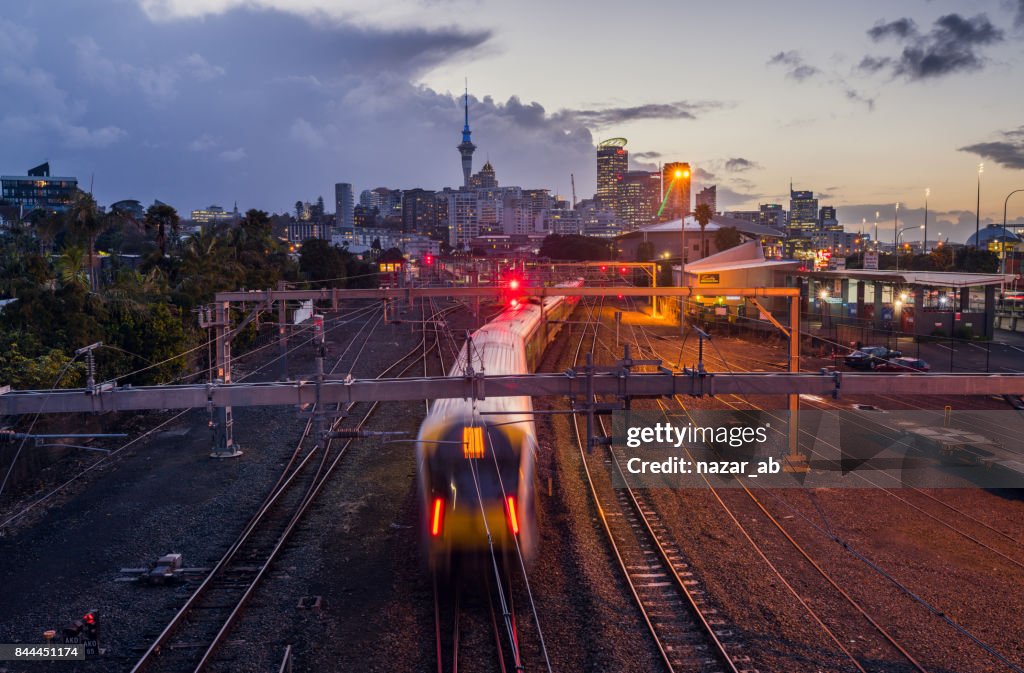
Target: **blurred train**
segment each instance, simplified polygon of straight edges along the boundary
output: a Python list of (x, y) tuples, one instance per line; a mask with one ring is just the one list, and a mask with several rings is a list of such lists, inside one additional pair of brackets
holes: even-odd
[[(534, 483), (537, 440), (530, 396), (518, 397), (489, 397), (484, 400), (440, 399), (433, 403), (421, 426), (417, 443), (417, 465), (425, 552), (429, 568), (443, 572), (452, 569), (453, 561), (487, 554), (504, 555), (514, 552), (517, 544), (526, 561), (535, 555), (538, 541), (534, 497)], [(557, 334), (563, 320), (570, 314), (579, 298), (555, 297), (526, 300), (521, 278), (506, 280), (505, 310), (471, 335), (448, 375), (464, 376), (469, 363), (475, 372), (491, 375), (508, 375), (534, 372), (547, 346)], [(559, 286), (576, 287), (582, 285), (582, 278)]]

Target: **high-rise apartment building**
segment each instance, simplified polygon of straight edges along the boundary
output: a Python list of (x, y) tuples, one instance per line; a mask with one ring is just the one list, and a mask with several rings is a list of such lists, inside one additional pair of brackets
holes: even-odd
[(598, 207), (617, 212), (618, 208), (619, 188), (622, 180), (628, 169), (628, 153), (625, 147), (627, 140), (623, 138), (611, 138), (600, 143), (597, 147), (597, 191), (595, 197)]
[(712, 213), (717, 213), (717, 189), (716, 185), (712, 185), (701, 190), (697, 193), (695, 205), (700, 206), (698, 205), (704, 204), (708, 205)]
[(662, 176), (662, 196), (664, 204), (659, 220), (666, 221), (684, 218), (692, 212), (691, 201), (691, 186), (692, 176), (690, 165), (685, 162), (670, 162), (663, 165)]
[(433, 191), (416, 188), (403, 191), (401, 208), (402, 218), (402, 227), (404, 231), (426, 234), (437, 227), (437, 194)]
[(351, 230), (353, 226), (354, 193), (352, 184), (348, 183), (335, 183), (335, 226), (340, 229)]
[(26, 176), (3, 176), (0, 180), (0, 199), (4, 204), (17, 207), (26, 215), (33, 210), (39, 210), (45, 212), (63, 212), (71, 205), (78, 192), (77, 179), (73, 177), (55, 177), (50, 175), (49, 163), (47, 162), (28, 170)]

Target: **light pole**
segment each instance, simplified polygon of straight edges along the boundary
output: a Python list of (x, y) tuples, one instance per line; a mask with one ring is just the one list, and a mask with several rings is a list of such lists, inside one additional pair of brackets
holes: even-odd
[[(1003, 256), (1001, 273), (1005, 275), (1006, 271), (1007, 251), (1006, 252), (1007, 232), (1007, 209), (1009, 198), (1014, 194), (1020, 192), (1024, 192), (1024, 187), (1010, 192), (1004, 201), (1003, 235), (1002, 248)], [(1016, 246), (1014, 243), (1014, 250)]]
[(927, 253), (927, 234), (928, 212), (928, 198), (930, 195), (930, 188), (925, 188), (925, 202), (924, 225), (923, 227), (924, 231), (922, 245), (922, 254)]
[(976, 233), (974, 246), (976, 250), (978, 247), (980, 232), (980, 192), (981, 176), (983, 172), (984, 163), (979, 163), (978, 168), (977, 196), (976, 217)]
[(897, 235), (896, 252), (896, 271), (898, 271), (899, 254), (899, 250), (898, 239), (902, 236), (904, 232), (915, 228), (924, 229), (924, 225), (913, 226), (905, 227), (899, 230)]
[(874, 232), (873, 241), (875, 250), (877, 253), (879, 249), (878, 230), (878, 220), (880, 216), (880, 212), (876, 210), (874, 225)]
[(897, 271), (898, 269), (898, 214), (900, 203), (896, 202), (895, 206), (894, 217), (894, 255), (896, 255)]

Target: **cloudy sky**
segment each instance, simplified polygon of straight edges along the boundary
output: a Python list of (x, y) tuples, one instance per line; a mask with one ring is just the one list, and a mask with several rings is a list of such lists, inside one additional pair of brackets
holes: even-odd
[[(592, 194), (595, 183), (594, 142), (624, 135), (636, 167), (656, 166), (658, 161), (688, 160), (698, 169), (696, 187), (718, 183), (720, 208), (742, 208), (786, 200), (789, 180), (839, 207), (841, 220), (855, 230), (877, 210), (891, 231), (894, 202), (901, 200), (900, 225), (920, 223), (925, 187), (930, 187), (935, 230), (961, 238), (973, 230), (977, 164), (983, 160), (982, 219), (1001, 220), (1003, 197), (1024, 182), (1024, 0), (909, 0), (726, 2), (469, 0), (21, 0), (0, 6), (0, 174), (17, 174), (46, 159), (57, 174), (76, 175), (104, 204), (121, 198), (162, 199), (184, 211), (214, 203), (281, 211), (322, 194), (330, 204), (335, 181), (353, 182), (357, 190), (378, 186), (439, 188), (460, 183), (461, 84), (468, 76), (477, 167), (490, 157), (501, 183), (546, 188), (567, 196), (572, 172), (580, 195)], [(1024, 197), (1010, 206), (1011, 219), (1024, 219)]]

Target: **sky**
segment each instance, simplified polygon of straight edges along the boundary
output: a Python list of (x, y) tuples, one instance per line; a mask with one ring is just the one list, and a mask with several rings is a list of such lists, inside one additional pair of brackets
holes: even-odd
[[(378, 186), (439, 188), (459, 185), (463, 82), (469, 82), (475, 170), (489, 158), (501, 184), (546, 188), (568, 197), (573, 174), (580, 199), (593, 193), (596, 180), (594, 145), (605, 137), (627, 137), (633, 168), (655, 168), (660, 161), (689, 161), (695, 170), (694, 190), (716, 183), (720, 209), (755, 209), (759, 203), (788, 202), (788, 184), (819, 193), (822, 205), (835, 205), (848, 231), (866, 223), (892, 235), (895, 202), (900, 201), (899, 227), (922, 223), (926, 188), (930, 189), (929, 234), (963, 240), (974, 228), (980, 161), (982, 223), (1001, 220), (1005, 194), (1024, 185), (1024, 0), (926, 0), (669, 2), (436, 0), (22, 0), (0, 6), (0, 174), (18, 174), (47, 159), (55, 175), (74, 175), (105, 204), (124, 198), (168, 201), (182, 212), (212, 204), (281, 212), (321, 195), (332, 205), (334, 182), (352, 182), (357, 191)], [(1010, 220), (1024, 220), (1023, 193), (1010, 202)]]

